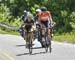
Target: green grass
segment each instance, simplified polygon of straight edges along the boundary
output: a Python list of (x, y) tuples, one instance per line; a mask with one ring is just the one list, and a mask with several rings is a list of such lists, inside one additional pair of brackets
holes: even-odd
[(61, 35), (55, 35), (54, 38), (55, 41), (65, 42), (69, 43), (73, 43), (74, 45), (75, 41), (75, 32), (72, 32), (68, 33), (64, 33)]
[(20, 35), (19, 32), (13, 31), (4, 31), (0, 29), (0, 34), (7, 34), (16, 35)]

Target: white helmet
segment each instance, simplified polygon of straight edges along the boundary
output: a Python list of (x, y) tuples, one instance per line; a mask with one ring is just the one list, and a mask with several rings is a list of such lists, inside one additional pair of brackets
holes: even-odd
[(25, 13), (28, 11), (24, 10), (24, 14)]
[(28, 10), (27, 15), (31, 14)]
[(37, 9), (36, 12), (41, 12), (41, 10), (39, 9)]

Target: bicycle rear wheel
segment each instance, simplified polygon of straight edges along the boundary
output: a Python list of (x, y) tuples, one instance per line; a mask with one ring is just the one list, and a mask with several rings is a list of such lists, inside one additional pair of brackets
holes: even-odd
[(29, 38), (29, 53), (32, 54), (32, 35), (30, 35)]
[(51, 45), (51, 38), (49, 41), (49, 47), (48, 45), (49, 50), (50, 54), (52, 50)]
[(48, 50), (48, 44), (47, 46), (48, 36), (46, 32), (45, 34), (45, 50), (47, 54)]
[(27, 36), (27, 40), (29, 41), (28, 46), (30, 56), (32, 53), (32, 37), (31, 33), (28, 33)]
[(46, 32), (45, 35), (45, 39), (46, 47), (45, 46), (46, 50), (47, 53), (49, 48), (49, 50), (50, 54), (52, 50), (51, 45), (51, 37), (50, 36), (52, 35), (48, 36), (48, 32)]
[(30, 41), (29, 46), (29, 53), (31, 56), (32, 52), (32, 43)]

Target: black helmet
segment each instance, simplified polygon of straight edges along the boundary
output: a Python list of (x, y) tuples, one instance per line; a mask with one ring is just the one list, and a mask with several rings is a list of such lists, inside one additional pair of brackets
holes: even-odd
[(47, 8), (45, 7), (41, 7), (41, 11), (47, 11)]

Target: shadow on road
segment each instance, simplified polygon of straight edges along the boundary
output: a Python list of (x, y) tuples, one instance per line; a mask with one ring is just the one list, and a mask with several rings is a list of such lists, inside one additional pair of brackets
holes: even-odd
[[(16, 47), (20, 47), (25, 46), (27, 45), (25, 44), (21, 45), (16, 45)], [(33, 45), (34, 45), (34, 44), (33, 43)]]
[[(32, 47), (32, 49), (42, 49), (42, 47)], [(16, 45), (16, 47), (20, 47), (25, 46), (27, 45), (25, 44), (21, 45)]]
[[(47, 53), (45, 52), (40, 52), (36, 53), (32, 53), (32, 55), (43, 54)], [(21, 54), (17, 54), (16, 56), (28, 55), (31, 55), (28, 53), (25, 53)], [(32, 49), (42, 49), (42, 47), (32, 47)], [(27, 45), (25, 44), (21, 45), (16, 45), (16, 47), (20, 47), (25, 46)], [(27, 49), (28, 49), (28, 48), (27, 47)]]
[(30, 53), (26, 53), (22, 54), (18, 54), (15, 56), (20, 56), (27, 55)]
[[(20, 47), (25, 46), (27, 45), (25, 44), (21, 45), (16, 45), (16, 47)], [(39, 49), (43, 47), (41, 47), (32, 47), (32, 49)], [(33, 43), (33, 45), (34, 45), (34, 44)]]
[[(35, 55), (40, 54), (45, 54), (47, 52), (39, 52), (37, 53), (32, 53), (31, 55)], [(23, 53), (25, 54), (18, 54), (15, 56), (21, 56), (25, 55), (29, 55), (31, 54), (27, 53)]]
[(22, 45), (16, 45), (16, 47), (18, 47), (27, 46), (24, 44)]
[[(40, 52), (36, 53), (32, 53), (32, 55), (43, 54), (47, 53), (45, 52)], [(21, 54), (17, 54), (16, 56), (28, 55), (31, 55), (28, 53), (25, 53)], [(42, 47), (34, 47), (31, 49), (42, 49)], [(27, 46), (24, 44), (22, 45), (16, 45), (16, 47), (18, 47)], [(27, 47), (27, 49), (28, 49), (28, 48)]]
[(45, 52), (40, 52), (36, 53), (33, 53), (32, 55), (43, 54), (47, 53)]

